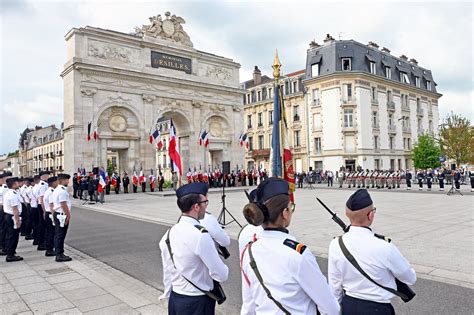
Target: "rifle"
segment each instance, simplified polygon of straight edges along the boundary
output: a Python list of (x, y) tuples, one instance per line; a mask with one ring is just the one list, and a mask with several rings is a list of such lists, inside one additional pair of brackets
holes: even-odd
[[(393, 294), (398, 296), (406, 303), (413, 299), (416, 294), (408, 285), (395, 278), (397, 288), (396, 291), (390, 288), (383, 287), (369, 278), (368, 279), (375, 284), (387, 290)], [(332, 211), (318, 198), (316, 198), (321, 205), (332, 215), (332, 219), (342, 228), (345, 233), (349, 231), (350, 226), (348, 226), (338, 217), (336, 213)], [(368, 276), (362, 270), (359, 266), (355, 266), (353, 261), (349, 261), (367, 278)], [(376, 234), (375, 235), (376, 237), (384, 239), (388, 242), (392, 242), (389, 238)], [(354, 260), (352, 256), (350, 257)]]

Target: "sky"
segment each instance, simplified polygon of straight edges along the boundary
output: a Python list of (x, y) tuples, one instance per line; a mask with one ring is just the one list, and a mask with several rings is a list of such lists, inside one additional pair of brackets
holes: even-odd
[(190, 37), (196, 49), (230, 58), (241, 64), (240, 82), (251, 79), (254, 66), (258, 65), (264, 74), (270, 75), (275, 49), (278, 49), (283, 74), (303, 69), (306, 61), (306, 52), (312, 39), (321, 44), (327, 33), (338, 39), (352, 39), (362, 43), (375, 42), (381, 47), (388, 47), (395, 56), (405, 55), (418, 60), (420, 66), (432, 70), (438, 92), (443, 94), (439, 102), (440, 118), (444, 117), (451, 111), (469, 118), (474, 123), (473, 96), (473, 4), (469, 1), (464, 2), (456, 1), (375, 1), (355, 2), (278, 0), (272, 1), (175, 1), (49, 0), (0, 0), (0, 154), (15, 151), (18, 147), (19, 134), (27, 127), (61, 124), (63, 117), (63, 84), (60, 74), (66, 61), (66, 43), (63, 36), (73, 27), (92, 26), (124, 32), (132, 32), (135, 26), (148, 25), (148, 17), (169, 11), (185, 19), (184, 29)]

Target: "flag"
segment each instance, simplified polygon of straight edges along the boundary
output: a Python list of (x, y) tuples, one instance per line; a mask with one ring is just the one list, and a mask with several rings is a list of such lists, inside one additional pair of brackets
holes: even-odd
[(117, 179), (115, 174), (113, 174), (112, 177), (111, 185), (115, 187), (116, 187), (117, 183)]
[(99, 172), (99, 180), (98, 191), (99, 193), (103, 192), (106, 185), (106, 175), (104, 170), (102, 168)]
[(180, 176), (182, 176), (182, 171), (181, 160), (178, 147), (178, 140), (176, 136), (176, 131), (172, 121), (171, 119), (170, 130), (170, 137), (168, 150), (168, 154), (171, 160), (173, 171), (179, 171)]
[(141, 166), (140, 170), (139, 181), (140, 184), (144, 182), (145, 181), (144, 174)]
[(133, 172), (132, 181), (133, 185), (137, 186), (138, 184), (138, 178), (135, 167), (134, 165)]
[(154, 189), (155, 187), (155, 183), (156, 177), (154, 176), (153, 169), (150, 169), (150, 171), (149, 180), (152, 188)]
[(243, 145), (243, 138), (244, 134), (242, 132), (239, 138), (239, 143), (242, 148)]
[(94, 131), (93, 136), (94, 141), (97, 141), (98, 137), (98, 127), (95, 127)]
[(153, 140), (153, 134), (151, 129), (150, 128), (149, 139), (150, 144), (154, 144), (153, 143), (154, 138)]
[(91, 139), (91, 133), (92, 121), (89, 121), (88, 124), (87, 130), (88, 128), (87, 137), (87, 141), (90, 141)]
[(207, 148), (209, 144), (209, 140), (208, 136), (209, 134), (205, 129), (200, 135), (200, 144), (201, 146), (204, 145), (206, 149)]
[(272, 176), (285, 179), (289, 183), (290, 197), (291, 201), (294, 201), (295, 182), (293, 165), (292, 154), (289, 146), (288, 135), (288, 129), (285, 114), (282, 91), (280, 89), (279, 84), (275, 84), (274, 91), (275, 91), (274, 98), (274, 120), (272, 138), (271, 158), (272, 164)]
[(158, 137), (157, 135), (158, 140), (156, 142), (156, 147), (159, 151), (160, 150), (163, 148), (163, 142), (161, 137), (161, 133), (158, 132)]
[(247, 134), (247, 133), (243, 133), (240, 137), (239, 139), (240, 145), (241, 147), (245, 145), (245, 146), (248, 150), (250, 146), (249, 140), (249, 138)]

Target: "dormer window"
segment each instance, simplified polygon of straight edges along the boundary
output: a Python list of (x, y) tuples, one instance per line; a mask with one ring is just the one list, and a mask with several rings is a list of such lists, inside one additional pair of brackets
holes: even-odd
[(431, 91), (432, 89), (431, 81), (426, 81), (426, 86), (427, 90)]
[(342, 58), (342, 71), (351, 71), (351, 58)]
[(391, 67), (385, 67), (385, 74), (387, 79), (391, 79)]
[(403, 83), (410, 84), (410, 81), (407, 73), (401, 72), (400, 73), (400, 81)]
[(311, 73), (312, 77), (320, 76), (319, 75), (319, 63), (314, 63), (316, 64), (312, 64), (311, 69)]
[(420, 88), (420, 77), (415, 77), (415, 83), (416, 87)]
[(376, 74), (376, 63), (374, 62), (370, 62), (370, 73), (372, 74)]

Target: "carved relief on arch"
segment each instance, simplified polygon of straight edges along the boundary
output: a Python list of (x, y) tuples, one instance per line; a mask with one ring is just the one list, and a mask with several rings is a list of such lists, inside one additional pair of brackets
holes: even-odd
[(204, 120), (203, 129), (209, 130), (208, 131), (212, 137), (219, 138), (224, 138), (231, 137), (232, 133), (231, 127), (226, 118), (214, 114)]
[(140, 136), (139, 131), (139, 127), (140, 125), (138, 117), (129, 109), (125, 107), (117, 106), (111, 106), (100, 113), (97, 123), (99, 130), (99, 132), (102, 138), (112, 138), (117, 136), (130, 138), (131, 137), (135, 138)]

